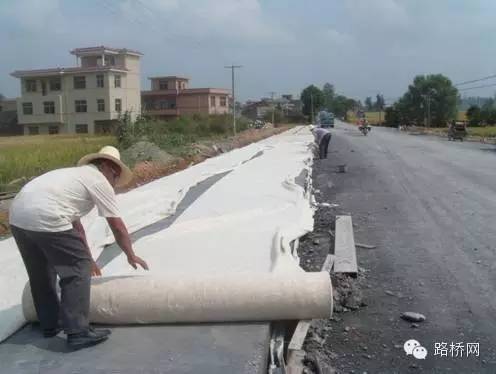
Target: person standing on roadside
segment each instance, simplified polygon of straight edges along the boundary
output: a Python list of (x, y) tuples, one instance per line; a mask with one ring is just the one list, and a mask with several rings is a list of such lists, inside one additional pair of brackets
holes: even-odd
[[(115, 147), (105, 146), (97, 153), (86, 155), (78, 162), (78, 166), (50, 171), (32, 180), (23, 187), (14, 200), (10, 209), (9, 221), (12, 233), (18, 247), (27, 271), (35, 308), (45, 337), (54, 337), (63, 329), (67, 336), (67, 344), (74, 349), (84, 348), (105, 341), (110, 334), (110, 330), (103, 329), (95, 330), (89, 324), (90, 291), (91, 275), (101, 275), (101, 271), (92, 257), (80, 219), (96, 206), (99, 215), (105, 217), (118, 244), (126, 255), (130, 265), (136, 269), (138, 265), (148, 271), (148, 264), (134, 253), (128, 232), (117, 207), (114, 188), (126, 185), (132, 178), (132, 172), (120, 159), (119, 151)], [(61, 291), (61, 299), (59, 300), (56, 289), (57, 275)]]

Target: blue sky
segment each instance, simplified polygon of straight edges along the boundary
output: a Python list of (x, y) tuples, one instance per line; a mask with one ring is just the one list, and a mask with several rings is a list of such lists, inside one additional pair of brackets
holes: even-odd
[[(244, 100), (269, 95), (269, 91), (298, 94), (302, 88), (311, 83), (321, 86), (326, 82), (333, 83), (339, 92), (362, 99), (380, 92), (387, 98), (393, 99), (403, 93), (416, 74), (443, 73), (456, 82), (479, 78), (496, 73), (495, 63), (496, 1), (488, 0), (306, 0), (103, 0), (0, 0), (0, 33), (4, 42), (0, 59), (0, 93), (10, 97), (19, 95), (19, 83), (8, 74), (15, 70), (75, 65), (75, 58), (67, 52), (76, 47), (103, 45), (136, 49), (144, 53), (142, 61), (142, 89), (147, 88), (149, 83), (146, 77), (156, 75), (186, 75), (192, 79), (191, 85), (197, 87), (230, 87), (230, 73), (223, 66), (233, 63), (242, 65), (237, 78), (238, 95)], [(493, 95), (494, 87), (463, 92), (467, 94)]]

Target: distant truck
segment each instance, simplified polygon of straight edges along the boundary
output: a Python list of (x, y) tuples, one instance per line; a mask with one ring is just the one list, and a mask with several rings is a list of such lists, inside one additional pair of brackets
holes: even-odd
[(334, 127), (334, 114), (326, 111), (320, 111), (317, 117), (317, 123), (319, 126), (324, 128), (329, 127)]

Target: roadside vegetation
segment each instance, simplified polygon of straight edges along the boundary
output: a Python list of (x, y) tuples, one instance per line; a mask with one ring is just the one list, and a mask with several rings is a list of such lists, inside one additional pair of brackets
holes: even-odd
[[(118, 147), (122, 152), (139, 142), (151, 143), (162, 150), (175, 157), (188, 157), (192, 152), (191, 145), (203, 140), (221, 140), (233, 135), (232, 118), (228, 115), (183, 117), (169, 121), (158, 121), (142, 118), (135, 122), (131, 122), (128, 115), (124, 114), (117, 129), (115, 136), (42, 135), (36, 136), (22, 136), (0, 137), (0, 191), (16, 191), (31, 178), (42, 174), (52, 169), (74, 165), (84, 154), (95, 152), (105, 145), (113, 145)], [(240, 118), (237, 122), (237, 129), (240, 133), (248, 128), (250, 123), (246, 118)], [(134, 164), (133, 160), (127, 160)]]
[[(127, 114), (124, 114), (116, 131), (116, 138), (120, 149), (126, 149), (140, 141), (146, 141), (154, 144), (164, 151), (176, 156), (184, 156), (188, 155), (188, 146), (201, 140), (216, 138), (223, 138), (233, 135), (232, 118), (230, 115), (195, 115), (188, 117), (184, 116), (170, 121), (160, 121), (143, 118), (139, 118), (136, 122), (132, 123)], [(250, 122), (245, 118), (242, 117), (237, 120), (237, 132), (241, 132), (249, 128)]]
[(55, 168), (64, 167), (72, 165), (85, 154), (95, 152), (105, 145), (117, 145), (115, 137), (103, 136), (46, 135), (38, 135), (36, 136), (22, 136), (0, 137), (0, 191), (10, 191), (19, 189), (29, 178), (39, 175)]

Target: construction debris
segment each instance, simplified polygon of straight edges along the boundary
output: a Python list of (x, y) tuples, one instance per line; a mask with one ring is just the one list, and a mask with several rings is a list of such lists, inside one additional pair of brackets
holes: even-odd
[(370, 245), (359, 243), (355, 243), (355, 246), (360, 248), (369, 249), (374, 249), (378, 247), (374, 245)]
[(426, 317), (422, 314), (414, 312), (405, 312), (401, 314), (401, 318), (407, 321), (412, 322), (422, 322), (426, 320)]

